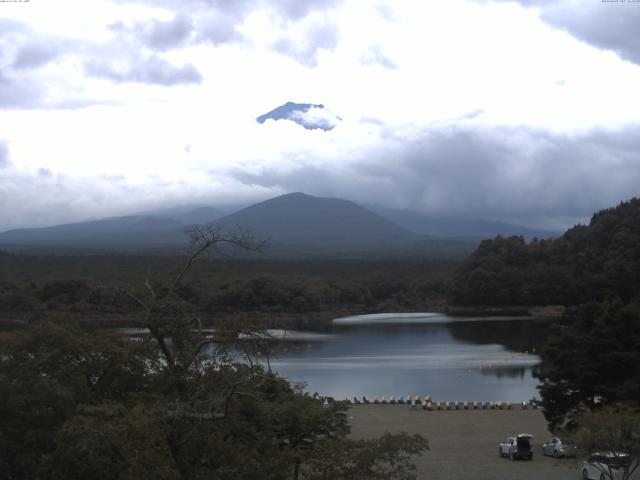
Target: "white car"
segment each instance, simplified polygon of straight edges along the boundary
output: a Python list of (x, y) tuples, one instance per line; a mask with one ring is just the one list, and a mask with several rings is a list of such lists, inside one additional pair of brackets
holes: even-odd
[(630, 480), (629, 474), (630, 460), (628, 455), (624, 453), (607, 451), (609, 452), (596, 452), (591, 454), (583, 463), (581, 467), (582, 475), (582, 480)]
[(509, 437), (499, 445), (499, 454), (501, 457), (508, 456), (511, 460), (520, 459), (526, 459), (531, 460), (533, 457), (533, 453), (531, 445), (532, 435), (528, 434), (520, 434), (514, 437)]
[(576, 457), (576, 446), (564, 443), (557, 437), (553, 437), (549, 442), (543, 444), (542, 449), (543, 455), (550, 456), (554, 456), (555, 458), (564, 457)]

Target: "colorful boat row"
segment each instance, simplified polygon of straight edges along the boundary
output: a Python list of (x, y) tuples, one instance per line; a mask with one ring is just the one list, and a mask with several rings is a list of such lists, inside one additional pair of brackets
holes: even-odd
[(489, 410), (509, 410), (518, 407), (522, 409), (536, 409), (540, 406), (534, 401), (525, 401), (517, 403), (497, 401), (474, 402), (468, 401), (459, 402), (457, 401), (432, 401), (431, 397), (427, 394), (422, 400), (418, 394), (414, 397), (408, 395), (406, 396), (392, 396), (388, 397), (382, 396), (369, 399), (365, 396), (361, 398), (355, 396), (346, 400), (353, 404), (406, 404), (415, 409), (419, 407), (425, 410), (476, 410), (480, 409)]

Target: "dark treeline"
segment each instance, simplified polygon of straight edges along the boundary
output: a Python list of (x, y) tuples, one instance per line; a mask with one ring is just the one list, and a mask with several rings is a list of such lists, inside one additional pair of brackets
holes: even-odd
[[(205, 320), (216, 314), (228, 312), (299, 313), (323, 311), (414, 309), (440, 304), (444, 301), (455, 264), (447, 262), (316, 260), (296, 261), (268, 260), (212, 259), (195, 265), (188, 280), (181, 284), (179, 294), (185, 311), (199, 312)], [(121, 286), (133, 291), (142, 288), (147, 280), (152, 285), (176, 272), (183, 259), (178, 257), (104, 256), (63, 257), (51, 256), (32, 256), (0, 253), (0, 317), (32, 320), (57, 311), (91, 315), (125, 315), (136, 310), (133, 300), (122, 293)]]
[(590, 301), (601, 301), (609, 297), (617, 297), (627, 304), (640, 290), (640, 199), (635, 198), (614, 208), (603, 210), (593, 215), (588, 226), (579, 225), (569, 230), (560, 238), (527, 242), (521, 237), (498, 238), (483, 241), (475, 252), (463, 262), (452, 285), (451, 296), (454, 303), (464, 305), (535, 305), (554, 304), (577, 305)]
[[(546, 418), (551, 429), (573, 434), (589, 424), (589, 443), (575, 439), (586, 448), (585, 454), (596, 447), (598, 438), (605, 438), (603, 445), (610, 449), (617, 443), (621, 451), (630, 452), (637, 467), (640, 457), (637, 439), (629, 443), (629, 428), (612, 429), (612, 425), (624, 424), (621, 419), (633, 418), (637, 429), (640, 424), (640, 379), (638, 366), (640, 347), (640, 199), (636, 198), (594, 214), (589, 224), (575, 226), (559, 238), (526, 242), (522, 237), (498, 238), (483, 241), (475, 252), (462, 263), (451, 282), (450, 300), (457, 305), (562, 305), (567, 306), (563, 322), (557, 324), (542, 349), (542, 362), (534, 372), (541, 382), (540, 390)], [(591, 414), (606, 420), (593, 425)], [(638, 435), (640, 430), (634, 430), (632, 435)]]

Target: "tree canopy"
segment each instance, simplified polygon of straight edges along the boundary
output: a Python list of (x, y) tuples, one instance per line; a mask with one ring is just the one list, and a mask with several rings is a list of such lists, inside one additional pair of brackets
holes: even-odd
[(139, 292), (121, 291), (139, 306), (138, 326), (149, 332), (136, 341), (111, 332), (82, 329), (65, 318), (53, 318), (0, 336), (0, 455), (0, 477), (14, 480), (53, 479), (239, 479), (413, 479), (414, 467), (410, 459), (429, 447), (422, 436), (388, 435), (372, 440), (350, 440), (346, 405), (337, 401), (327, 405), (284, 380), (257, 361), (244, 361), (236, 355), (247, 327), (237, 323), (227, 330), (218, 329), (213, 337), (201, 333), (198, 319), (182, 311), (183, 298), (178, 293), (183, 276), (209, 249), (228, 243), (251, 249), (250, 239), (211, 230), (192, 233), (194, 252), (176, 276), (161, 286), (148, 282)]
[(602, 304), (586, 304), (580, 308), (575, 322), (569, 325), (557, 326), (554, 333), (550, 336), (542, 353), (542, 362), (535, 374), (541, 381), (540, 391), (542, 396), (545, 415), (552, 429), (574, 421), (576, 416), (582, 412), (594, 409), (601, 405), (624, 404), (640, 408), (640, 321), (640, 305), (634, 303), (625, 305), (619, 299)]
[(609, 461), (595, 464), (605, 478), (611, 480), (630, 480), (640, 465), (640, 412), (637, 410), (612, 406), (608, 406), (596, 411), (588, 411), (581, 414), (578, 419), (580, 427), (574, 435), (574, 439), (580, 451), (586, 455), (597, 452), (607, 457)]
[(640, 198), (636, 198), (594, 214), (588, 226), (580, 225), (574, 227), (558, 238), (527, 242), (521, 237), (498, 238), (483, 241), (474, 253), (463, 262), (452, 283), (451, 300), (458, 304), (493, 305), (531, 305), (550, 304), (577, 305), (591, 301), (601, 301), (611, 296), (620, 297), (626, 304), (640, 292)]

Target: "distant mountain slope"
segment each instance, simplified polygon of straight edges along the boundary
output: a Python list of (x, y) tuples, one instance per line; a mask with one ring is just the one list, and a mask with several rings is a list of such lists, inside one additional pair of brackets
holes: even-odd
[(196, 209), (185, 212), (180, 215), (169, 217), (180, 222), (184, 225), (202, 224), (211, 223), (225, 215), (220, 210), (210, 207), (201, 207)]
[(210, 223), (226, 215), (219, 209), (207, 206), (197, 205), (199, 206), (191, 205), (193, 206), (175, 207), (170, 207), (142, 212), (134, 214), (132, 216), (148, 216), (171, 219), (185, 225)]
[(257, 237), (285, 243), (299, 243), (317, 245), (325, 243), (336, 243), (370, 245), (374, 243), (413, 240), (419, 236), (370, 211), (350, 201), (339, 199), (313, 197), (302, 193), (291, 193), (256, 204), (222, 218), (214, 223), (230, 228), (237, 226), (249, 226)]
[(206, 207), (186, 211), (170, 209), (154, 212), (157, 216), (135, 215), (41, 228), (14, 230), (0, 234), (0, 248), (33, 253), (74, 253), (74, 249), (89, 253), (116, 252), (141, 253), (175, 253), (189, 246), (184, 227), (191, 224), (212, 223), (231, 230), (239, 226), (250, 228), (257, 240), (267, 240), (270, 246), (264, 255), (275, 257), (298, 258), (312, 257), (317, 258), (407, 258), (420, 257), (457, 258), (472, 251), (476, 243), (431, 237), (414, 233), (371, 211), (350, 201), (330, 198), (319, 198), (300, 193), (292, 193), (258, 203), (216, 220), (217, 210)]
[(321, 104), (316, 104), (288, 102), (276, 108), (271, 111), (256, 118), (256, 121), (261, 124), (268, 120), (288, 120), (296, 123), (302, 126), (306, 129), (321, 129), (325, 131), (333, 129), (342, 119), (327, 109)]
[(59, 247), (79, 247), (88, 248), (92, 247), (153, 246), (170, 246), (182, 245), (186, 243), (184, 228), (189, 225), (211, 223), (224, 215), (219, 210), (209, 207), (171, 208), (133, 215), (100, 219), (41, 228), (14, 229), (0, 234), (0, 245), (46, 246)]
[(77, 245), (91, 243), (107, 244), (119, 238), (123, 239), (131, 237), (178, 229), (183, 225), (179, 222), (172, 219), (142, 216), (126, 216), (124, 217), (114, 217), (98, 220), (60, 225), (51, 227), (22, 229), (11, 230), (0, 234), (0, 244), (39, 245)]
[(468, 218), (441, 218), (422, 215), (413, 211), (378, 208), (371, 209), (405, 228), (421, 234), (440, 237), (466, 238), (479, 240), (494, 237), (498, 235), (507, 236), (522, 236), (528, 239), (533, 238), (549, 238), (559, 236), (561, 232), (530, 228), (498, 221)]

